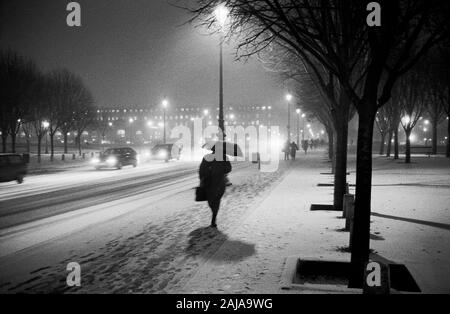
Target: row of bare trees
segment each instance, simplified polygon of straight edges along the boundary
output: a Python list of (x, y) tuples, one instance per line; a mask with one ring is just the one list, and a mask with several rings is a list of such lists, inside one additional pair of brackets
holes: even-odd
[(91, 93), (84, 84), (81, 78), (66, 69), (56, 70), (43, 74), (33, 61), (10, 50), (0, 52), (0, 83), (2, 87), (0, 95), (0, 127), (2, 139), (2, 151), (7, 152), (7, 141), (9, 136), (11, 143), (11, 151), (16, 152), (16, 139), (21, 129), (25, 134), (28, 152), (30, 153), (31, 141), (34, 136), (37, 141), (38, 158), (40, 161), (42, 140), (47, 134), (50, 138), (51, 160), (54, 155), (54, 141), (55, 135), (59, 130), (64, 138), (64, 152), (67, 153), (67, 139), (69, 132), (75, 132), (78, 148), (81, 154), (81, 135), (88, 127), (94, 123), (95, 115), (94, 100)]
[(449, 20), (450, 4), (445, 0), (378, 0), (382, 9), (381, 26), (371, 27), (367, 22), (369, 0), (233, 0), (186, 0), (182, 6), (192, 13), (192, 21), (198, 26), (216, 30), (216, 22), (213, 12), (220, 3), (229, 9), (228, 35), (237, 41), (237, 59), (257, 55), (279, 55), (281, 48), (285, 57), (283, 62), (310, 75), (311, 80), (322, 96), (323, 116), (335, 135), (335, 159), (335, 205), (340, 207), (340, 200), (344, 192), (342, 183), (346, 181), (346, 155), (348, 122), (353, 109), (358, 114), (358, 125), (356, 191), (354, 225), (352, 237), (350, 287), (362, 287), (365, 263), (369, 260), (372, 170), (372, 142), (377, 113), (389, 103), (396, 89), (401, 88), (401, 81), (433, 48), (449, 39)]
[[(391, 143), (393, 139), (395, 151), (393, 159), (399, 159), (398, 142), (398, 129), (401, 124), (406, 136), (405, 159), (406, 164), (411, 162), (411, 133), (419, 121), (425, 117), (429, 118), (432, 130), (432, 154), (437, 154), (438, 142), (438, 126), (447, 119), (448, 120), (447, 139), (450, 139), (450, 121), (449, 117), (450, 95), (449, 91), (450, 81), (450, 63), (444, 53), (449, 51), (448, 47), (437, 47), (431, 52), (431, 56), (423, 60), (419, 63), (406, 74), (400, 78), (392, 93), (392, 97), (389, 103), (379, 110), (376, 117), (376, 124), (381, 137), (380, 151), (380, 155), (384, 154), (386, 136), (388, 137), (386, 157), (390, 157), (391, 153)], [(450, 158), (450, 145), (448, 140), (447, 143), (446, 156)]]

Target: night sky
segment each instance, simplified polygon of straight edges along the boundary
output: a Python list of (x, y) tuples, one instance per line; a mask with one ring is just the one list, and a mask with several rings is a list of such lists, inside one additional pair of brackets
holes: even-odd
[[(32, 58), (44, 72), (64, 66), (82, 77), (93, 93), (98, 106), (107, 106), (128, 105), (141, 106), (159, 103), (165, 95), (173, 106), (192, 105), (216, 105), (218, 101), (218, 37), (206, 35), (206, 30), (199, 30), (190, 25), (183, 25), (188, 19), (186, 12), (170, 5), (167, 0), (92, 0), (78, 1), (81, 6), (81, 27), (67, 27), (66, 22), (68, 0), (0, 0), (2, 4), (0, 20), (0, 47), (13, 49), (21, 54)], [(246, 63), (234, 61), (234, 50), (233, 43), (229, 43), (224, 50), (225, 105), (237, 104), (250, 105), (254, 104), (278, 106), (283, 104), (284, 87), (254, 59)]]

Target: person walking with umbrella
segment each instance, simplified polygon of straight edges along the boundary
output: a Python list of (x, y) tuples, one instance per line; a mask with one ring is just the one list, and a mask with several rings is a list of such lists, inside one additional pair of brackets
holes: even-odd
[[(220, 202), (226, 187), (226, 175), (231, 172), (232, 168), (231, 164), (226, 155), (227, 148), (226, 147), (227, 143), (218, 141), (212, 147), (206, 147), (213, 152), (204, 156), (199, 169), (200, 186), (197, 189), (197, 193), (196, 200), (199, 201), (206, 200), (212, 212), (211, 227), (217, 228), (216, 219), (220, 206)], [(224, 145), (221, 148), (220, 145)]]

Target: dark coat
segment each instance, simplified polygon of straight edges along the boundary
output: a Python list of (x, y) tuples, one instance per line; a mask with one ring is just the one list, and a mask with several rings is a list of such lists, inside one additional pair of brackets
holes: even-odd
[[(204, 157), (201, 163), (199, 171), (200, 185), (206, 189), (206, 192), (208, 201), (212, 201), (219, 200), (223, 195), (225, 191), (226, 182), (225, 175), (231, 172), (232, 168), (231, 164), (228, 160), (224, 159), (224, 161), (216, 161), (213, 154)], [(213, 161), (207, 161), (205, 158), (211, 159)]]

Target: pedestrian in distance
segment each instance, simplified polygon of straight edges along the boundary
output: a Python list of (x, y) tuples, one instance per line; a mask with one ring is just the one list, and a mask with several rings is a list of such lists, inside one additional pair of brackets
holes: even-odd
[(305, 153), (306, 156), (307, 154), (307, 153), (309, 145), (307, 140), (303, 140), (302, 143), (302, 147)]
[(296, 158), (296, 153), (298, 150), (299, 149), (296, 143), (294, 142), (292, 142), (290, 146), (290, 152), (292, 160), (295, 160)]
[(226, 175), (231, 172), (232, 168), (231, 164), (225, 154), (221, 156), (216, 156), (216, 151), (214, 146), (211, 154), (205, 155), (200, 165), (199, 171), (200, 185), (197, 189), (196, 201), (206, 200), (212, 212), (211, 227), (217, 228), (216, 220), (220, 205), (221, 199), (224, 194), (226, 187)]
[(285, 161), (289, 160), (290, 150), (290, 145), (289, 141), (285, 141), (287, 142), (285, 143), (282, 151), (284, 152), (284, 159)]

